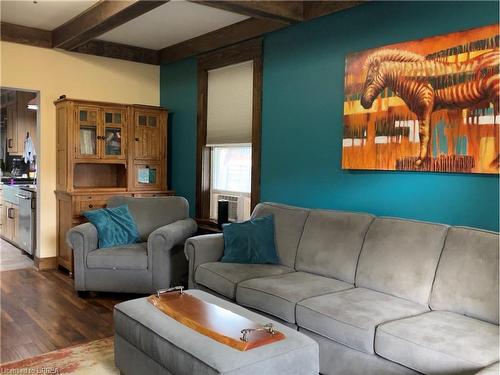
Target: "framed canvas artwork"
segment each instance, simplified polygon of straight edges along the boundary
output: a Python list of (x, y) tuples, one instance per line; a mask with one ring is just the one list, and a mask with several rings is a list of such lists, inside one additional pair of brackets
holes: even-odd
[(344, 125), (342, 149), (342, 169), (381, 170), (400, 170), (497, 174), (499, 170), (499, 127), (500, 123), (499, 102), (500, 81), (499, 76), (499, 25), (490, 25), (484, 27), (376, 48), (350, 54), (346, 57), (344, 111)]

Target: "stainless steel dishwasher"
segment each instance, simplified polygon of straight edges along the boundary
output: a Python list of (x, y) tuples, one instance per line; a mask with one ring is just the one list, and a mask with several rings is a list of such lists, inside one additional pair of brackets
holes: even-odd
[(36, 246), (36, 190), (32, 188), (27, 188), (21, 187), (15, 197), (19, 198), (19, 223), (17, 240), (18, 242), (18, 246), (33, 256)]

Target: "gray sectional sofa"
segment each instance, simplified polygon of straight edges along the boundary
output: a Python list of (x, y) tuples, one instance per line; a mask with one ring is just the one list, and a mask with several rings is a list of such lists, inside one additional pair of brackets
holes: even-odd
[(392, 218), (375, 217), (367, 214), (297, 208), (273, 203), (261, 203), (254, 210), (252, 217), (275, 215), (276, 245), (281, 261), (281, 265), (256, 265), (220, 263), (224, 247), (222, 234), (193, 237), (186, 242), (185, 252), (189, 262), (189, 287), (205, 290), (284, 322), (316, 340), (320, 348), (320, 368), (322, 374), (414, 374), (418, 373), (442, 375), (484, 373), (498, 373), (499, 347), (499, 235), (495, 233), (474, 229)]

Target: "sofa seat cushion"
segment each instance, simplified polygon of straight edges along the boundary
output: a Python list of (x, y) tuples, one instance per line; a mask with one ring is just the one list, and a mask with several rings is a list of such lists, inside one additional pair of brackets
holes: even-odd
[(439, 311), (433, 311), (421, 315), (386, 323), (378, 327), (376, 335), (375, 348), (377, 354), (385, 358), (424, 373), (429, 374), (461, 374), (476, 371), (498, 360), (499, 356), (499, 326), (451, 312)]
[(237, 284), (245, 280), (268, 276), (284, 274), (295, 271), (291, 268), (280, 265), (260, 264), (246, 264), (232, 263), (210, 262), (199, 265), (196, 269), (194, 278), (196, 283), (200, 284), (205, 287), (233, 300), (235, 299), (236, 289)]
[(247, 280), (238, 284), (236, 294), (236, 300), (239, 304), (253, 308), (262, 311), (280, 318), (289, 323), (296, 323), (295, 310), (297, 302), (307, 298), (348, 289), (353, 288), (353, 285), (345, 282), (304, 272), (294, 272), (287, 274)]
[(113, 269), (147, 269), (147, 242), (142, 243), (138, 243), (94, 250), (87, 255), (87, 267), (90, 268)]
[(302, 301), (297, 304), (296, 314), (297, 324), (302, 327), (349, 347), (370, 354), (374, 354), (374, 340), (376, 327), (381, 323), (393, 320), (416, 315), (428, 311), (427, 307), (393, 296), (363, 288), (356, 288), (331, 294), (310, 298)]

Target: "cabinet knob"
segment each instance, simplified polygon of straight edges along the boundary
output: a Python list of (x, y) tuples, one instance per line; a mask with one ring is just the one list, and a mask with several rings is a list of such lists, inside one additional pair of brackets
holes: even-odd
[(139, 142), (140, 139), (139, 138), (135, 138), (135, 141), (138, 142)]
[(89, 208), (93, 208), (93, 204), (89, 204)]

